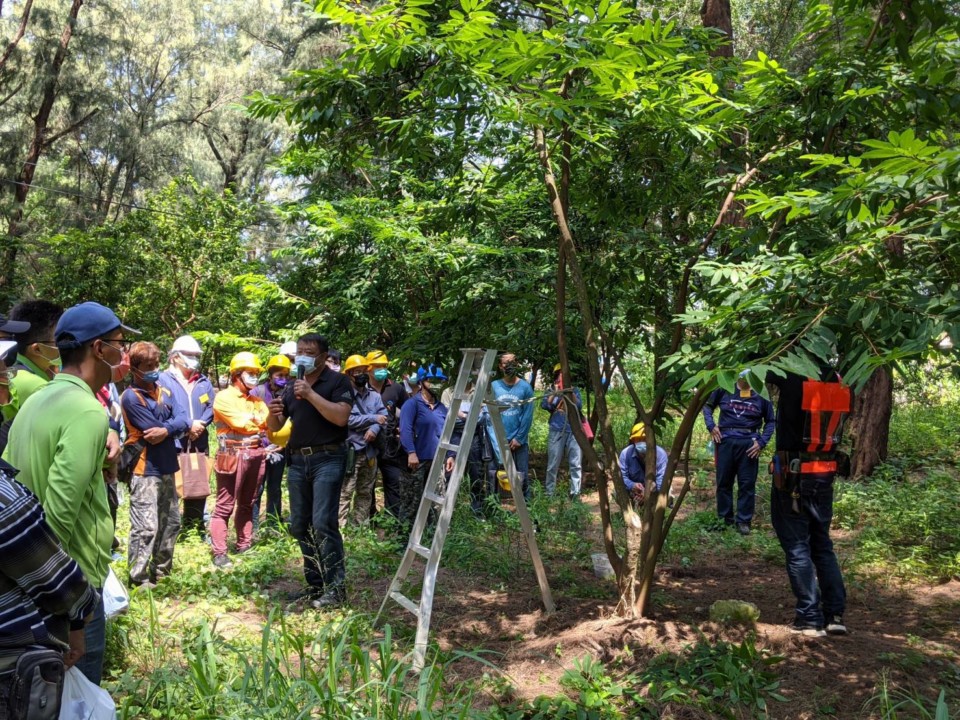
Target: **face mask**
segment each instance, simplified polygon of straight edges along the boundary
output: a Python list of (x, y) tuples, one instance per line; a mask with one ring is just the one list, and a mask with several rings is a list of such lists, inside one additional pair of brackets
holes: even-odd
[(278, 388), (284, 388), (287, 384), (289, 380), (285, 377), (277, 377), (272, 380), (273, 385)]
[(353, 376), (354, 382), (358, 388), (363, 388), (367, 386), (369, 378), (367, 373), (361, 373)]
[(161, 373), (157, 370), (146, 372), (140, 374), (141, 380), (147, 383), (154, 384), (159, 380), (160, 374)]
[(180, 359), (183, 364), (188, 370), (195, 371), (198, 369), (200, 363), (199, 358), (184, 355), (180, 355)]
[[(129, 372), (131, 368), (129, 355), (126, 351), (122, 351), (120, 363), (114, 366), (108, 362), (102, 356), (98, 359), (110, 368), (111, 372), (111, 381), (115, 383), (122, 382)], [(106, 342), (103, 344), (110, 344)]]
[(517, 366), (513, 365), (507, 365), (504, 369), (504, 375), (508, 377), (513, 377), (517, 375), (518, 370)]
[(376, 369), (373, 374), (375, 379), (379, 382), (385, 381), (389, 376), (389, 370), (384, 368)]
[(304, 369), (304, 374), (307, 375), (311, 374), (316, 368), (316, 358), (304, 355), (297, 355), (294, 360), (294, 364), (298, 369), (302, 366)]
[(335, 372), (339, 373), (341, 370), (341, 365), (339, 364), (332, 364), (328, 366), (328, 367)]
[(38, 343), (39, 346), (45, 348), (53, 348), (53, 350), (56, 354), (52, 359), (48, 357), (43, 352), (39, 352), (39, 354), (46, 363), (48, 368), (52, 368), (58, 372), (62, 366), (62, 360), (60, 356), (59, 351), (55, 346), (44, 343)]
[(244, 385), (249, 389), (256, 387), (258, 383), (258, 377), (256, 374), (248, 372), (242, 372), (241, 375), (241, 379)]

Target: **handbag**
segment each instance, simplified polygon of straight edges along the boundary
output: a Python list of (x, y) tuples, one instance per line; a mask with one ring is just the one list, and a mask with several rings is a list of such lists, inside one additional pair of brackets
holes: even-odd
[(9, 717), (16, 719), (35, 720), (56, 720), (60, 713), (60, 700), (64, 682), (65, 671), (62, 652), (44, 647), (32, 647), (25, 650), (17, 659), (9, 696)]
[(582, 417), (581, 422), (582, 428), (587, 440), (591, 443), (593, 441), (595, 436), (588, 419)]
[(117, 478), (119, 482), (129, 484), (134, 472), (136, 466), (145, 446), (145, 441), (141, 439), (129, 444), (125, 444), (122, 449), (118, 461)]
[(206, 455), (197, 451), (181, 453), (179, 459), (180, 471), (178, 475), (177, 490), (179, 496), (183, 499), (201, 499), (210, 496), (209, 468)]

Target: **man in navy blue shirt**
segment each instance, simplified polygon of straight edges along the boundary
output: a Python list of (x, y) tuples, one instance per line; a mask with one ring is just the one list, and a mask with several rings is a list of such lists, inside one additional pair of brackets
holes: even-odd
[[(736, 392), (732, 393), (720, 388), (710, 395), (703, 410), (704, 419), (715, 445), (717, 514), (727, 527), (735, 523), (741, 535), (749, 535), (755, 507), (755, 490), (759, 464), (759, 455), (771, 439), (775, 426), (775, 417), (772, 403), (751, 389), (746, 376), (749, 370), (744, 370), (737, 381)], [(738, 499), (735, 517), (733, 506), (733, 482), (736, 477), (738, 486)], [(715, 424), (713, 414), (716, 407), (720, 408), (719, 422)]]

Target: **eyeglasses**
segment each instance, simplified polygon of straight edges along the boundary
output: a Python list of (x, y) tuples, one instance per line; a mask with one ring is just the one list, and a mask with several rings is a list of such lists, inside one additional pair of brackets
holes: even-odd
[(116, 339), (109, 339), (99, 338), (103, 343), (123, 353), (128, 353), (133, 341)]

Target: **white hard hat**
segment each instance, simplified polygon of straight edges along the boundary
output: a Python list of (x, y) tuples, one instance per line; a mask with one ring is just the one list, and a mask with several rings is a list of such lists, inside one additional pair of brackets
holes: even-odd
[(173, 344), (170, 353), (180, 352), (187, 353), (202, 354), (202, 350), (198, 342), (192, 337), (192, 336), (186, 335), (177, 338)]
[(279, 352), (280, 355), (284, 355), (295, 356), (297, 353), (297, 343), (291, 340), (283, 343), (280, 347)]

